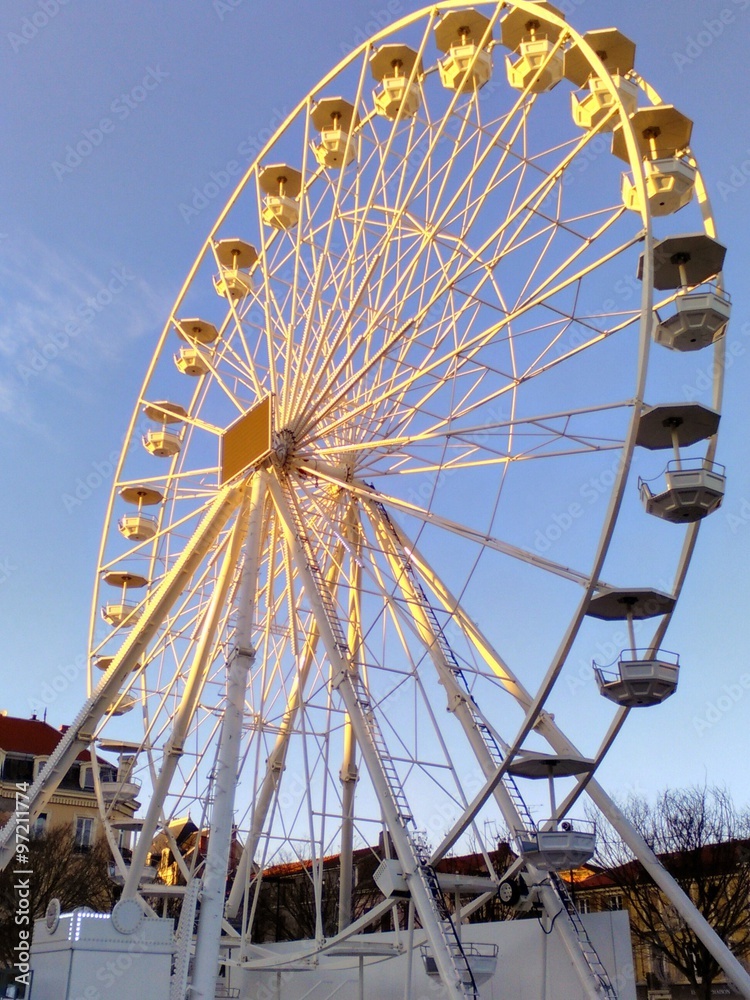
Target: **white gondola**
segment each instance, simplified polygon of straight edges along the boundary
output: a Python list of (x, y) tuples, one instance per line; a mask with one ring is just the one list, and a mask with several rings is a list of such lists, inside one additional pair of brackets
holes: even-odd
[(539, 94), (550, 91), (562, 80), (564, 73), (564, 51), (560, 41), (561, 27), (541, 16), (545, 11), (551, 12), (562, 18), (563, 14), (549, 3), (541, 2), (536, 5), (539, 14), (531, 15), (526, 11), (515, 7), (502, 21), (501, 43), (513, 52), (515, 56), (506, 56), (506, 69), (508, 81), (513, 88)]
[[(660, 290), (677, 290), (673, 302), (675, 312), (661, 320), (657, 313), (654, 335), (654, 341), (674, 350), (687, 351), (700, 350), (724, 336), (731, 311), (731, 301), (715, 280), (723, 269), (727, 249), (714, 239), (702, 233), (689, 233), (669, 237), (655, 243), (653, 252), (654, 286)], [(639, 264), (639, 278), (643, 275), (643, 256)]]
[(105, 711), (105, 715), (112, 717), (118, 717), (126, 714), (133, 710), (137, 703), (136, 699), (128, 696), (119, 698), (108, 706)]
[[(111, 881), (117, 885), (123, 886), (126, 878), (130, 871), (131, 867), (129, 863), (125, 862), (122, 868), (114, 863), (110, 863), (108, 867), (108, 874)], [(156, 868), (145, 864), (141, 869), (139, 883), (149, 883), (155, 881), (158, 873)]]
[(663, 650), (644, 650), (630, 649), (622, 651), (616, 663), (605, 667), (593, 664), (596, 680), (601, 694), (621, 707), (649, 707), (660, 704), (675, 692), (679, 677), (679, 658), (676, 654)]
[(128, 541), (145, 541), (154, 537), (158, 529), (158, 519), (154, 516), (143, 512), (143, 506), (157, 506), (163, 502), (163, 493), (150, 486), (142, 485), (124, 486), (119, 492), (120, 498), (127, 503), (137, 505), (137, 513), (125, 514), (118, 519), (118, 530)]
[(640, 495), (646, 512), (673, 523), (691, 523), (706, 517), (720, 507), (724, 498), (726, 483), (725, 467), (704, 459), (670, 461), (664, 474), (664, 488), (653, 492), (649, 484), (655, 480), (646, 481), (639, 478)]
[(142, 440), (144, 446), (148, 452), (156, 457), (173, 457), (179, 453), (181, 446), (181, 442), (179, 434), (163, 429), (150, 429), (144, 435)]
[(477, 90), (484, 86), (491, 77), (493, 65), (491, 52), (486, 46), (493, 40), (488, 32), (489, 18), (472, 8), (447, 12), (435, 26), (435, 41), (438, 48), (447, 55), (438, 65), (441, 82), (448, 89), (460, 92)]
[(675, 607), (675, 599), (670, 595), (654, 590), (641, 588), (629, 590), (603, 589), (591, 599), (586, 613), (590, 616), (608, 621), (626, 620), (631, 649), (622, 651), (614, 669), (593, 664), (597, 684), (602, 695), (624, 707), (648, 706), (658, 704), (675, 692), (679, 671), (679, 659), (676, 654), (656, 649), (644, 651), (636, 649), (634, 621), (669, 615)]
[(132, 627), (140, 619), (141, 615), (138, 605), (126, 602), (115, 602), (113, 603), (108, 603), (102, 607), (101, 614), (104, 621), (115, 627), (125, 624), (128, 627)]
[(126, 799), (135, 800), (139, 794), (141, 789), (140, 782), (130, 780), (124, 781), (115, 780), (113, 781), (102, 781), (101, 786), (102, 794), (106, 801), (116, 798), (120, 801)]
[(720, 505), (724, 496), (726, 476), (724, 467), (702, 458), (696, 459), (682, 457), (681, 449), (710, 438), (717, 433), (720, 415), (715, 411), (696, 403), (677, 403), (645, 408), (639, 421), (636, 443), (650, 450), (674, 449), (674, 460), (667, 466), (664, 489), (654, 493), (646, 480), (639, 479), (640, 496), (647, 512), (674, 523), (686, 523), (701, 519), (716, 510)]
[[(496, 944), (482, 944), (470, 943), (461, 946), (476, 983), (480, 984), (487, 981), (493, 977), (497, 967), (499, 948)], [(422, 945), (420, 951), (425, 971), (431, 978), (440, 979), (440, 973), (431, 948), (426, 945)]]
[(181, 373), (194, 377), (199, 377), (208, 373), (209, 367), (206, 361), (198, 348), (188, 346), (180, 348), (178, 354), (174, 355), (174, 361), (176, 366)]
[[(693, 196), (696, 177), (696, 167), (687, 155), (693, 122), (669, 104), (639, 109), (630, 117), (644, 162), (646, 193), (652, 215), (657, 217), (673, 214), (690, 202)], [(632, 211), (642, 212), (641, 196), (636, 183), (627, 173), (622, 180), (622, 195), (625, 206)], [(612, 153), (628, 163), (629, 155), (623, 125), (618, 125), (614, 131)]]
[[(215, 244), (214, 251), (220, 270), (213, 280), (214, 288), (218, 295), (234, 302), (240, 301), (252, 293), (255, 286), (252, 271), (258, 259), (257, 251), (254, 246), (240, 239), (224, 239)], [(206, 329), (201, 331), (201, 336), (192, 338), (199, 343), (210, 343), (215, 339), (212, 335), (216, 328), (206, 323)]]
[(521, 830), (516, 832), (521, 855), (528, 863), (541, 870), (548, 871), (555, 871), (576, 868), (588, 862), (594, 856), (596, 845), (596, 824), (586, 820), (566, 819), (558, 823), (557, 819), (550, 819), (538, 830)]
[(699, 350), (713, 343), (724, 336), (731, 313), (730, 297), (713, 286), (707, 290), (694, 292), (679, 291), (674, 299), (675, 313), (657, 324), (654, 333), (654, 340), (667, 348), (684, 351)]
[[(617, 118), (610, 114), (615, 106), (615, 98), (607, 84), (599, 78), (591, 76), (586, 85), (589, 92), (583, 96), (571, 94), (573, 119), (579, 127), (589, 130), (596, 128), (603, 132), (612, 131), (617, 123)], [(632, 114), (637, 107), (639, 89), (635, 81), (615, 73), (612, 78), (620, 101), (628, 115)], [(609, 116), (609, 121), (604, 120)]]
[(263, 220), (267, 225), (280, 230), (288, 230), (296, 227), (299, 217), (299, 197), (302, 185), (302, 177), (300, 172), (287, 164), (275, 164), (267, 166), (260, 172), (258, 180), (260, 186), (266, 195), (262, 214)]
[[(579, 45), (573, 45), (566, 51), (564, 59), (564, 76), (583, 90), (571, 95), (573, 119), (579, 127), (589, 130), (596, 128), (603, 132), (611, 132), (619, 121), (617, 114), (613, 113), (617, 103), (608, 83), (597, 75), (592, 73), (588, 58)], [(637, 83), (628, 75), (634, 70), (635, 44), (615, 28), (587, 32), (582, 38), (595, 52), (610, 75), (620, 102), (628, 117), (637, 110), (639, 89)]]
[(352, 104), (340, 97), (319, 100), (311, 112), (311, 121), (320, 134), (321, 140), (314, 150), (316, 158), (320, 165), (331, 169), (340, 168), (352, 162), (356, 156), (356, 140), (354, 132), (359, 123), (359, 118)]
[(379, 47), (370, 60), (370, 68), (374, 79), (382, 83), (382, 88), (375, 94), (375, 107), (378, 114), (391, 120), (396, 120), (399, 115), (403, 118), (410, 118), (417, 114), (421, 104), (421, 96), (419, 82), (423, 72), (423, 66), (417, 52), (407, 45), (395, 44), (387, 44)]
[(168, 429), (169, 425), (182, 423), (187, 414), (185, 410), (181, 405), (167, 401), (161, 401), (144, 405), (144, 413), (150, 419), (160, 424), (160, 427), (150, 429), (143, 435), (142, 442), (147, 451), (157, 457), (173, 457), (178, 454), (181, 448), (181, 437), (179, 433)]
[(121, 596), (118, 601), (105, 604), (101, 610), (102, 618), (109, 624), (115, 627), (122, 625), (130, 628), (140, 619), (142, 612), (140, 605), (127, 599), (129, 590), (145, 588), (148, 584), (148, 580), (144, 577), (125, 570), (113, 570), (104, 574), (103, 581), (112, 587), (118, 587), (121, 591)]
[(157, 531), (158, 524), (156, 518), (152, 515), (141, 513), (125, 515), (118, 519), (118, 529), (125, 538), (130, 541), (141, 541), (153, 538)]
[(548, 780), (551, 818), (531, 829), (527, 828), (516, 829), (514, 838), (521, 856), (528, 864), (545, 871), (574, 868), (586, 863), (594, 855), (596, 843), (596, 828), (593, 822), (558, 816), (555, 788), (555, 779), (589, 774), (594, 771), (595, 761), (573, 755), (559, 755), (525, 751), (509, 764), (508, 773), (516, 777)]

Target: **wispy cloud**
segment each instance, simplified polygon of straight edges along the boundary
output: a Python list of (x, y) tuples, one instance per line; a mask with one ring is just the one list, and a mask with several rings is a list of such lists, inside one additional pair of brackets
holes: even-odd
[(27, 234), (0, 241), (0, 393), (0, 418), (41, 432), (44, 426), (42, 385), (53, 385), (74, 395), (83, 395), (88, 380), (80, 379), (80, 372), (95, 373), (102, 365), (111, 366), (123, 358), (135, 340), (161, 326), (168, 307), (165, 295), (159, 293), (130, 267), (104, 262), (98, 272), (69, 257), (63, 259), (54, 249)]

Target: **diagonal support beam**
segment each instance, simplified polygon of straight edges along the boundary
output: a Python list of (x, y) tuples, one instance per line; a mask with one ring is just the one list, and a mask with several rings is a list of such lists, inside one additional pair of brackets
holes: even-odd
[[(267, 759), (265, 774), (253, 808), (251, 825), (227, 904), (226, 915), (231, 919), (237, 916), (253, 867), (258, 844), (285, 767), (285, 762), (290, 740), (304, 697), (310, 672), (316, 656), (320, 638), (317, 630), (307, 637), (301, 660), (292, 684), (283, 716), (279, 725), (275, 743)], [(328, 584), (333, 585), (338, 572), (343, 547), (339, 546), (334, 556), (326, 579)]]
[[(187, 545), (152, 597), (146, 604), (143, 616), (131, 631), (96, 689), (83, 706), (28, 792), (26, 804), (29, 811), (28, 821), (32, 822), (49, 800), (80, 752), (92, 742), (96, 727), (131, 672), (142, 656), (176, 601), (188, 586), (193, 575), (215, 542), (219, 534), (245, 495), (241, 486), (233, 485), (224, 488), (215, 499)], [(0, 834), (0, 869), (4, 868), (14, 855), (17, 814), (13, 814)]]
[[(590, 778), (585, 791), (648, 871), (687, 923), (693, 930), (746, 1000), (750, 1000), (750, 976), (668, 872), (608, 794), (595, 779)], [(532, 697), (499, 654), (467, 614), (455, 596), (449, 591), (416, 548), (409, 542), (410, 557), (418, 567), (440, 602), (451, 613), (484, 660), (526, 713), (532, 703)], [(548, 712), (541, 711), (535, 728), (558, 754), (584, 755), (556, 724)]]
[(254, 478), (244, 559), (235, 607), (236, 617), (233, 648), (228, 659), (226, 700), (213, 779), (214, 796), (207, 853), (202, 882), (201, 904), (196, 939), (195, 963), (190, 994), (193, 1000), (213, 1000), (215, 995), (228, 867), (231, 843), (234, 803), (237, 783), (248, 676), (257, 655), (251, 643), (255, 620), (262, 539), (264, 496), (260, 475)]
[[(510, 831), (527, 828), (531, 820), (525, 805), (516, 789), (517, 803), (528, 815), (523, 817), (502, 780), (506, 766), (483, 717), (456, 675), (457, 661), (453, 667), (446, 657), (446, 652), (455, 660), (437, 620), (428, 612), (425, 594), (412, 568), (398, 529), (382, 506), (367, 503), (381, 548), (391, 565), (394, 576), (409, 606), (423, 642), (434, 664), (441, 684), (446, 690), (448, 706), (461, 726), (488, 784), (492, 783), (492, 794)], [(528, 871), (539, 888), (539, 897), (571, 960), (587, 1000), (601, 1000), (605, 995), (601, 981), (588, 963), (575, 928), (565, 913), (560, 914), (560, 899), (543, 873), (527, 863)], [(435, 852), (433, 862), (439, 855)]]
[(368, 718), (361, 687), (351, 671), (347, 656), (346, 640), (330, 606), (330, 594), (326, 598), (317, 579), (314, 551), (304, 544), (304, 531), (299, 513), (289, 508), (296, 501), (291, 494), (288, 501), (284, 489), (274, 476), (269, 476), (269, 488), (286, 531), (287, 540), (314, 614), (331, 665), (332, 685), (338, 692), (347, 711), (380, 805), (419, 916), (433, 950), (433, 954), (448, 996), (452, 1000), (464, 1000), (478, 996), (472, 975), (451, 923), (449, 929), (440, 917), (429, 880), (432, 871), (420, 857), (407, 828), (411, 820), (403, 791), (399, 786), (395, 769), (387, 770), (384, 756), (373, 731), (373, 720)]

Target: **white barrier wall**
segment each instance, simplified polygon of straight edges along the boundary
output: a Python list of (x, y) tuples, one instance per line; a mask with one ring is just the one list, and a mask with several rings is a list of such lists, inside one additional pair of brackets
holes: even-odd
[(110, 914), (93, 913), (82, 909), (60, 916), (57, 922), (36, 921), (31, 952), (32, 979), (30, 1000), (169, 1000), (169, 985), (174, 943), (173, 920), (143, 919), (131, 933), (121, 933), (114, 924)]
[[(239, 987), (242, 1000), (373, 1000), (438, 1000), (445, 995), (441, 983), (425, 973), (422, 957), (417, 948), (413, 956), (411, 984), (407, 984), (408, 961), (406, 954), (380, 961), (367, 958), (363, 961), (361, 988), (359, 961), (355, 958), (322, 959), (317, 967), (306, 971), (285, 970), (262, 972), (243, 972), (239, 981), (234, 973), (231, 977), (231, 984)], [(499, 923), (467, 925), (461, 929), (464, 943), (497, 944), (499, 949), (494, 976), (479, 985), (481, 1000), (581, 1000), (583, 994), (571, 962), (554, 928), (546, 935), (538, 919), (527, 919)], [(584, 924), (615, 986), (619, 1000), (636, 1000), (633, 961), (627, 912), (609, 912), (582, 916)], [(280, 954), (298, 949), (299, 942), (262, 946)], [(395, 941), (395, 933), (366, 935), (367, 941), (387, 943)], [(421, 942), (423, 938), (418, 931), (414, 942)], [(406, 934), (402, 932), (400, 940), (406, 944)]]

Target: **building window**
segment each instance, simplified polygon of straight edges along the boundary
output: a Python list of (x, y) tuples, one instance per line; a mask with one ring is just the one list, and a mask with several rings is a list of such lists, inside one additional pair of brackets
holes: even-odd
[(82, 852), (89, 850), (92, 845), (93, 825), (93, 817), (79, 817), (76, 818), (75, 833), (75, 846), (77, 850)]
[(65, 788), (81, 788), (80, 764), (76, 761), (70, 768), (62, 780), (60, 787)]
[(37, 778), (44, 767), (48, 761), (48, 757), (36, 757), (34, 760), (34, 775), (35, 779)]
[(47, 820), (47, 813), (40, 813), (34, 821), (31, 830), (31, 836), (36, 839), (42, 836), (45, 831)]
[(34, 759), (30, 756), (15, 756), (8, 754), (5, 759), (3, 770), (3, 777), (6, 781), (13, 782), (26, 782), (31, 783), (34, 778)]
[(576, 900), (577, 909), (579, 913), (583, 914), (587, 914), (592, 912), (591, 907), (591, 903), (589, 898), (580, 898)]
[(80, 774), (80, 783), (82, 788), (89, 791), (94, 791), (94, 785), (93, 768), (89, 765), (85, 765), (81, 767)]
[(607, 908), (611, 911), (621, 911), (623, 908), (623, 897), (619, 894), (613, 894), (608, 897), (607, 902)]

